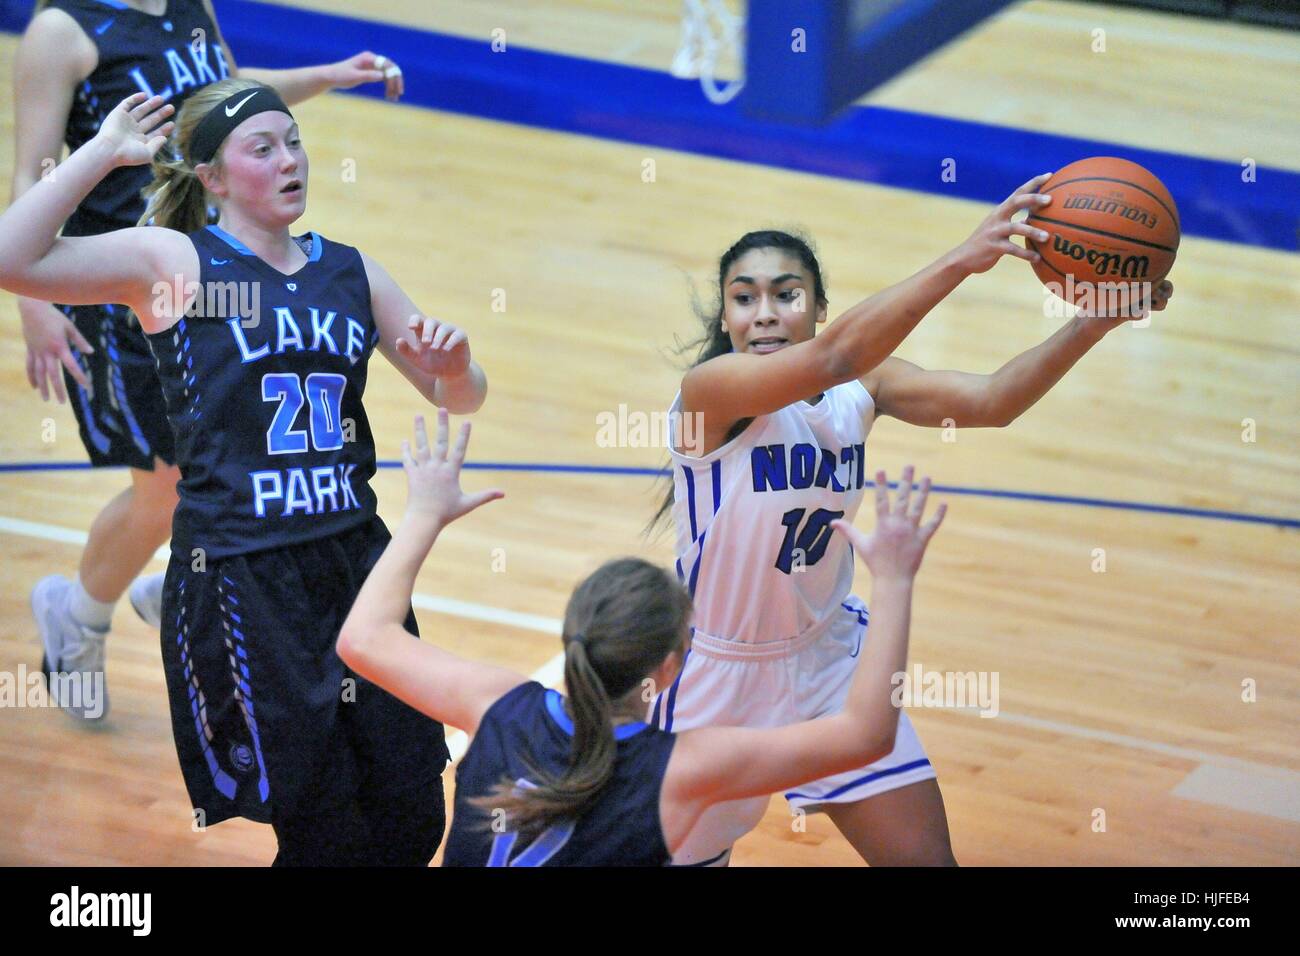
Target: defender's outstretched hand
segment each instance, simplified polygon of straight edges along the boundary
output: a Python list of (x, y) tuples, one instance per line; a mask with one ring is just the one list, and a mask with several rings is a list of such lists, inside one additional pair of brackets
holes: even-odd
[(893, 577), (911, 578), (916, 575), (928, 543), (941, 523), (946, 512), (946, 504), (940, 504), (931, 520), (921, 525), (931, 483), (929, 476), (922, 479), (913, 501), (912, 496), (913, 466), (905, 466), (895, 502), (891, 505), (885, 471), (878, 471), (875, 478), (875, 494), (877, 523), (871, 534), (864, 533), (846, 521), (836, 520), (830, 526), (845, 536), (876, 578)]
[(419, 370), (437, 376), (451, 376), (463, 374), (469, 367), (471, 359), (470, 347), (467, 333), (453, 324), (417, 314), (408, 319), (408, 329), (414, 334), (414, 341), (403, 336), (397, 340), (396, 347), (399, 354)]
[(119, 166), (133, 166), (149, 164), (176, 125), (167, 118), (175, 112), (175, 106), (164, 102), (161, 96), (149, 97), (142, 92), (129, 96), (115, 107), (103, 121), (95, 138), (112, 149), (115, 164)]
[(488, 502), (504, 497), (503, 491), (495, 489), (467, 495), (460, 487), (459, 476), (467, 449), (471, 427), (469, 420), (462, 423), (455, 446), (448, 452), (449, 418), (446, 409), (439, 409), (436, 442), (431, 450), (423, 416), (415, 417), (415, 447), (405, 440), (402, 445), (403, 463), (408, 482), (407, 514), (431, 517), (443, 527)]
[(347, 59), (330, 65), (330, 81), (333, 89), (351, 89), (362, 84), (372, 82), (385, 82), (385, 98), (394, 102), (404, 93), (404, 82), (400, 66), (390, 59), (367, 50), (359, 53)]

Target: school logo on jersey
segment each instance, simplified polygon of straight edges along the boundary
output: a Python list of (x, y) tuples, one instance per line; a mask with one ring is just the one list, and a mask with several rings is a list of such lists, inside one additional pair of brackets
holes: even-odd
[(235, 770), (244, 774), (253, 768), (254, 762), (252, 750), (246, 745), (242, 743), (235, 743), (230, 750), (230, 759)]
[(190, 88), (198, 88), (226, 78), (230, 75), (222, 47), (218, 44), (209, 45), (205, 42), (196, 41), (179, 47), (167, 48), (162, 54), (166, 69), (160, 73), (171, 78), (171, 82), (161, 90), (155, 91), (140, 67), (133, 68), (129, 74), (142, 92), (151, 97), (156, 95), (168, 100)]
[(364, 325), (350, 316), (340, 316), (337, 311), (314, 306), (298, 307), (277, 306), (272, 310), (275, 320), (272, 327), (261, 335), (261, 345), (251, 345), (248, 333), (262, 325), (260, 312), (251, 322), (237, 317), (226, 320), (243, 364), (250, 364), (272, 355), (280, 355), (288, 351), (328, 352), (334, 355), (345, 355), (352, 365), (364, 356), (367, 344)]
[(864, 476), (865, 442), (843, 447), (837, 451), (817, 447), (809, 443), (800, 442), (788, 446), (782, 443), (756, 447), (751, 452), (752, 487), (754, 492), (783, 491), (788, 489), (827, 488), (836, 492), (845, 492), (864, 488)]

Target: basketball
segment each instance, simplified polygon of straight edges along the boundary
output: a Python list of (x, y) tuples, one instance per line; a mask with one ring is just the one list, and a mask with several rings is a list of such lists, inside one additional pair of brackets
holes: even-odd
[(1032, 268), (1044, 285), (1059, 297), (1082, 305), (1080, 300), (1108, 290), (1118, 293), (1118, 301), (1124, 301), (1132, 290), (1131, 282), (1153, 287), (1167, 276), (1173, 266), (1181, 234), (1177, 206), (1162, 181), (1137, 163), (1114, 157), (1092, 157), (1075, 162), (1057, 171), (1039, 191), (1052, 196), (1052, 202), (1040, 213), (1031, 213), (1027, 221), (1051, 233), (1046, 243), (1027, 242), (1042, 257)]

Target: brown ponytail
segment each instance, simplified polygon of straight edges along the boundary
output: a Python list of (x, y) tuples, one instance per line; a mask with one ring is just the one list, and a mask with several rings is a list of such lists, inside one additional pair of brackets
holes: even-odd
[(565, 682), (575, 730), (568, 769), (559, 777), (542, 770), (529, 758), (524, 758), (535, 788), (518, 789), (514, 780), (503, 780), (489, 795), (471, 800), (472, 805), (490, 815), (503, 810), (510, 830), (531, 833), (561, 819), (577, 819), (598, 799), (614, 772), (616, 753), (613, 720), (615, 703), (642, 690), (643, 681), (673, 651), (683, 646), (691, 613), (691, 596), (672, 573), (641, 559), (623, 558), (605, 563), (576, 588), (569, 601), (564, 619)]
[[(200, 120), (232, 94), (244, 89), (252, 89), (265, 85), (251, 79), (230, 78), (208, 85), (193, 93), (184, 103), (175, 118), (175, 129), (168, 142), (159, 150), (152, 162), (153, 181), (142, 191), (147, 206), (137, 225), (147, 225), (152, 218), (154, 225), (187, 233), (201, 229), (207, 222), (208, 195), (197, 174), (186, 159), (190, 140)], [(220, 151), (211, 163), (220, 170), (222, 160)]]

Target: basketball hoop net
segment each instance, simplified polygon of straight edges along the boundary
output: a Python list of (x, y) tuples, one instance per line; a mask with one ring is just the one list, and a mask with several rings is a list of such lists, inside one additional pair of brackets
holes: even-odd
[(686, 79), (699, 78), (702, 90), (709, 101), (715, 104), (724, 104), (732, 100), (744, 86), (743, 77), (719, 84), (715, 76), (715, 71), (720, 57), (725, 53), (733, 54), (738, 64), (742, 56), (744, 16), (732, 13), (725, 0), (685, 0), (680, 45), (671, 67), (671, 75)]

